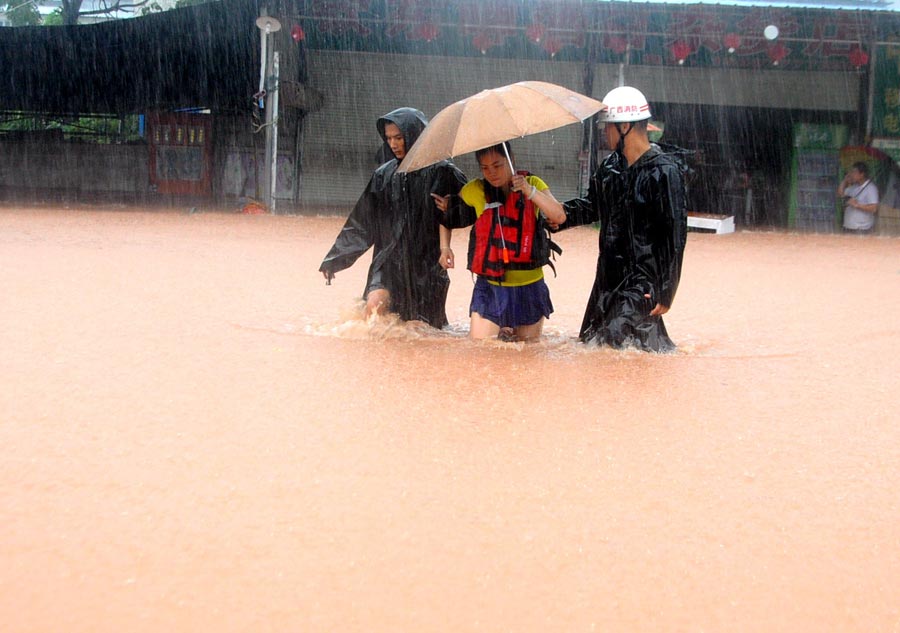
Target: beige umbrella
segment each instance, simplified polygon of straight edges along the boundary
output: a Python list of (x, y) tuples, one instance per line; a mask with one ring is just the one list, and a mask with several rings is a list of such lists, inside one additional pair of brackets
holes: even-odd
[(488, 147), (505, 141), (579, 122), (606, 108), (603, 103), (555, 84), (535, 81), (524, 81), (497, 88), (486, 90), (448, 106), (435, 115), (404, 158), (399, 168), (400, 172), (414, 171), (440, 161)]

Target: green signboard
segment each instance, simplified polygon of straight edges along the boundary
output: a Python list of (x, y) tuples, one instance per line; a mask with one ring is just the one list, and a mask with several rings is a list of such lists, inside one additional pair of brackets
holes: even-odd
[(837, 124), (802, 124), (794, 124), (794, 147), (812, 149), (840, 149), (848, 142), (848, 126)]
[(900, 138), (900, 43), (887, 45), (879, 45), (876, 50), (875, 69), (875, 87), (872, 105), (872, 136), (884, 138)]
[(871, 144), (872, 147), (880, 150), (896, 162), (900, 164), (900, 138), (873, 138)]

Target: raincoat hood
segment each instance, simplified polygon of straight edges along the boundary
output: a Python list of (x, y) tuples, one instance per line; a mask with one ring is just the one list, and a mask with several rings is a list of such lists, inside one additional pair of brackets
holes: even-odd
[[(465, 175), (449, 161), (442, 161), (411, 173), (397, 173), (398, 162), (385, 141), (383, 148), (391, 158), (377, 167), (332, 247), (321, 264), (320, 271), (339, 272), (349, 267), (372, 247), (373, 251), (363, 298), (376, 289), (385, 289), (390, 293), (391, 311), (397, 313), (402, 320), (419, 320), (438, 328), (447, 324), (445, 303), (450, 281), (447, 273), (438, 263), (441, 254), (439, 228), (440, 213), (430, 195), (457, 195), (466, 181)], [(383, 139), (386, 123), (395, 123), (401, 131), (408, 149), (427, 125), (427, 119), (420, 111), (410, 108), (399, 108), (377, 119), (377, 128)]]
[(389, 122), (397, 125), (404, 137), (405, 146), (407, 153), (417, 140), (428, 123), (427, 117), (419, 110), (407, 107), (401, 107), (390, 112), (379, 118), (376, 124), (378, 132), (384, 143), (387, 150), (386, 156), (395, 157), (387, 143), (385, 136), (385, 127)]

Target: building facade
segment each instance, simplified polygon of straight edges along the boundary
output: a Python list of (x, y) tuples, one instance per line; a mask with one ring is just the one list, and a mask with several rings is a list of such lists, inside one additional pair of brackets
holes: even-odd
[[(355, 199), (373, 163), (378, 144), (373, 121), (381, 114), (402, 104), (417, 107), (431, 117), (445, 105), (483, 89), (525, 79), (551, 81), (599, 99), (621, 82), (641, 88), (653, 106), (654, 118), (664, 129), (664, 140), (695, 151), (694, 204), (700, 212), (739, 214), (745, 223), (783, 226), (789, 223), (796, 125), (837, 126), (845, 129), (848, 144), (866, 144), (872, 139), (873, 56), (896, 32), (896, 16), (873, 3), (870, 9), (785, 8), (750, 6), (651, 4), (604, 2), (499, 0), (487, 3), (472, 0), (371, 2), (367, 0), (334, 0), (330, 2), (295, 1), (279, 8), (286, 30), (302, 27), (310, 83), (324, 93), (324, 107), (305, 117), (300, 200), (309, 205), (345, 206)], [(518, 160), (527, 169), (547, 175), (562, 198), (583, 192), (590, 161), (602, 142), (589, 125), (582, 129), (574, 126), (516, 142)], [(469, 174), (475, 174), (470, 156), (458, 160)], [(748, 208), (747, 189), (753, 190)]]
[[(798, 195), (808, 196), (797, 163), (814, 155), (797, 145), (824, 135), (842, 147), (874, 146), (887, 153), (900, 152), (899, 16), (873, 1), (854, 8), (827, 8), (540, 0), (283, 0), (262, 6), (255, 0), (225, 0), (132, 19), (69, 29), (0, 29), (0, 50), (11, 69), (0, 81), (0, 112), (85, 112), (145, 115), (188, 110), (211, 119), (171, 128), (171, 139), (147, 137), (144, 196), (161, 192), (150, 171), (150, 151), (167, 156), (201, 155), (209, 166), (203, 190), (213, 199), (229, 204), (259, 196), (266, 114), (259, 81), (273, 88), (261, 65), (259, 15), (273, 15), (281, 25), (268, 42), (280, 58), (276, 194), (281, 209), (346, 212), (360, 194), (380, 156), (375, 119), (398, 106), (414, 106), (432, 117), (446, 105), (479, 91), (521, 80), (546, 80), (600, 99), (620, 82), (641, 88), (652, 104), (654, 121), (664, 129), (662, 140), (693, 151), (692, 208), (698, 212), (734, 214), (743, 225), (797, 226)], [(605, 148), (591, 122), (514, 141), (520, 167), (543, 174), (561, 199), (583, 193), (593, 162)], [(17, 182), (42, 182), (13, 161), (0, 167), (0, 190)], [(202, 127), (204, 151), (166, 146)], [(470, 177), (477, 174), (471, 155), (456, 160)], [(33, 144), (46, 166), (53, 162), (46, 145)], [(823, 190), (825, 178), (839, 175), (819, 173), (816, 186)], [(170, 190), (200, 190), (171, 185)]]

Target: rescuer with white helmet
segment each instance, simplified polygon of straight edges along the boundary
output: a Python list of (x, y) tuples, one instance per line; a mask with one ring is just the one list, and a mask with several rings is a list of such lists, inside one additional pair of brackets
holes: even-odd
[(620, 86), (609, 91), (602, 101), (606, 107), (600, 120), (606, 122), (606, 134), (609, 148), (623, 154), (625, 147), (625, 139), (633, 130), (638, 132), (638, 137), (643, 137), (635, 150), (643, 153), (649, 145), (649, 140), (647, 136), (647, 126), (651, 117), (650, 106), (642, 92), (631, 86)]
[(604, 97), (603, 102), (606, 107), (604, 117), (607, 122), (630, 122), (643, 120), (651, 118), (650, 107), (645, 97), (638, 89), (628, 86), (622, 86), (613, 89)]
[(602, 117), (609, 147), (615, 150), (603, 159), (592, 176), (587, 197), (564, 202), (566, 220), (559, 228), (596, 223), (600, 225), (599, 252), (595, 279), (578, 338), (585, 343), (620, 347), (634, 346), (645, 351), (664, 352), (675, 350), (675, 345), (668, 335), (662, 317), (671, 307), (680, 278), (687, 227), (684, 176), (685, 164), (674, 147), (662, 147), (649, 141), (647, 133), (651, 112), (645, 96), (636, 88), (625, 86), (612, 89), (603, 99), (606, 109)]

